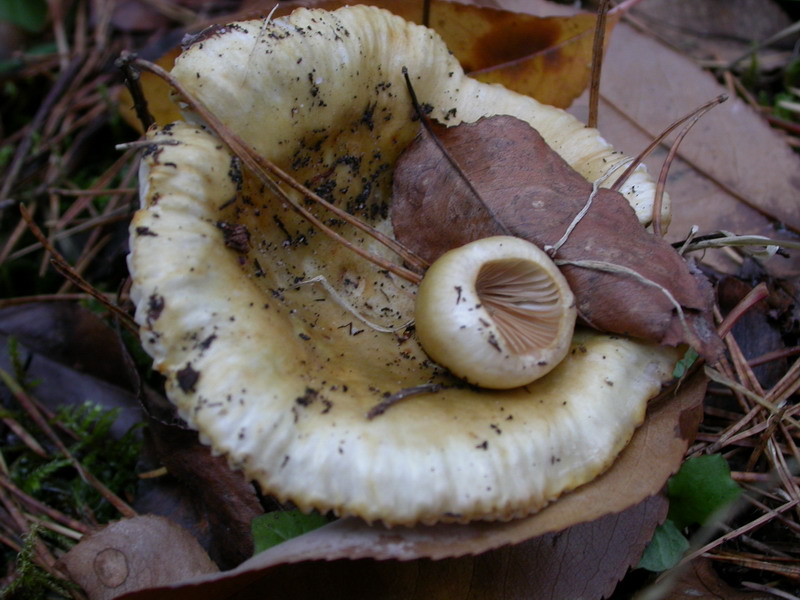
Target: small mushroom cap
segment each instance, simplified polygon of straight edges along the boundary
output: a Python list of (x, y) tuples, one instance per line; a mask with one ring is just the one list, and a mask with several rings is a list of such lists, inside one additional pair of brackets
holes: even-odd
[(415, 312), (417, 335), (422, 346), (432, 358), (449, 369), (453, 374), (481, 387), (507, 389), (528, 384), (552, 370), (565, 356), (570, 346), (577, 314), (574, 297), (565, 279), (551, 259), (539, 248), (523, 239), (509, 236), (497, 236), (479, 240), (445, 253), (431, 265), (419, 287)]
[[(304, 510), (317, 509), (392, 524), (513, 518), (534, 512), (564, 493), (596, 477), (611, 464), (643, 419), (647, 401), (671, 375), (675, 350), (585, 331), (577, 332), (565, 359), (547, 375), (526, 387), (500, 391), (469, 387), (429, 360), (411, 331), (402, 326), (413, 318), (416, 287), (370, 264), (318, 232), (268, 192), (212, 134), (191, 123), (177, 123), (147, 135), (153, 144), (144, 155), (140, 176), (142, 207), (131, 224), (132, 296), (144, 346), (165, 378), (167, 394), (203, 440), (281, 501), (291, 501)], [(621, 160), (598, 136), (561, 111), (545, 109), (532, 100), (467, 78), (434, 33), (373, 8), (357, 6), (330, 13), (300, 10), (287, 19), (239, 23), (217, 30), (192, 46), (179, 60), (174, 73), (239, 135), (300, 180), (388, 234), (392, 163), (414, 136), (418, 125), (403, 83), (401, 68), (407, 66), (420, 98), (436, 119), (458, 121), (501, 110), (535, 122), (583, 174), (600, 173), (604, 159)], [(412, 396), (372, 421), (365, 415), (387, 396), (428, 382), (445, 386), (439, 392)], [(321, 216), (344, 236), (379, 255), (396, 260), (384, 247), (320, 211)], [(654, 187), (641, 181), (628, 195), (646, 203), (640, 186)], [(378, 331), (368, 321), (397, 331)]]

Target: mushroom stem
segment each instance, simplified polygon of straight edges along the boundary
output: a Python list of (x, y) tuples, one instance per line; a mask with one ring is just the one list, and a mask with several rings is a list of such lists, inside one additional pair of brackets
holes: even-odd
[(258, 154), (240, 137), (228, 128), (200, 101), (192, 96), (178, 80), (156, 64), (137, 58), (132, 62), (137, 66), (152, 73), (167, 82), (202, 119), (205, 123), (260, 180), (284, 200), (297, 212), (318, 229), (347, 248), (378, 266), (412, 283), (418, 284), (422, 278), (420, 274), (377, 257), (352, 243), (326, 225), (314, 215), (290, 196), (271, 178), (270, 174), (300, 193), (305, 197), (314, 201), (396, 253), (413, 267), (422, 270), (428, 266), (427, 262), (395, 240), (355, 218), (345, 211), (333, 205), (298, 182), (268, 159)]

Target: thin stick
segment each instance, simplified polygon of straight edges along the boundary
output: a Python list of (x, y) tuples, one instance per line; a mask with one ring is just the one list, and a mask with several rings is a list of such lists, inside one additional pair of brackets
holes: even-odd
[(618, 169), (625, 165), (627, 162), (621, 162), (616, 165), (606, 173), (592, 183), (592, 190), (584, 206), (576, 215), (560, 239), (552, 246), (546, 245), (543, 248), (551, 257), (556, 255), (558, 251), (568, 240), (572, 232), (588, 212), (592, 205), (594, 199), (604, 182)]
[(605, 44), (605, 38), (607, 18), (610, 0), (601, 0), (597, 15), (592, 54), (592, 63), (590, 83), (589, 114), (587, 123), (589, 127), (596, 128), (598, 121), (599, 104), (600, 94), (600, 83)]
[(353, 244), (326, 225), (294, 199), (287, 194), (269, 177), (268, 172), (305, 197), (314, 201), (396, 253), (414, 267), (424, 268), (428, 263), (394, 240), (325, 200), (298, 182), (272, 162), (254, 151), (251, 146), (230, 130), (210, 111), (198, 100), (192, 97), (179, 81), (157, 65), (137, 58), (133, 62), (138, 66), (162, 78), (180, 94), (191, 110), (200, 116), (208, 126), (259, 179), (290, 204), (292, 208), (325, 234), (374, 264), (416, 284), (422, 280), (419, 274), (379, 258)]
[(83, 534), (77, 531), (64, 526), (41, 518), (29, 513), (23, 513), (26, 519), (45, 528), (69, 538), (76, 540), (80, 540), (83, 536)]
[(720, 372), (705, 365), (705, 373), (709, 379), (738, 392), (761, 406), (781, 420), (785, 420), (800, 430), (800, 423), (791, 417), (764, 397), (754, 392)]
[(72, 518), (30, 496), (18, 488), (4, 475), (0, 475), (0, 485), (10, 492), (31, 509), (40, 512), (74, 530), (84, 533), (88, 533), (92, 530), (83, 523)]
[(742, 581), (741, 586), (760, 592), (769, 594), (785, 600), (800, 600), (800, 597), (778, 589), (774, 587), (753, 582)]
[[(27, 228), (26, 222), (21, 218), (14, 229), (8, 237), (4, 246), (0, 253), (0, 265), (3, 265), (9, 258), (13, 249), (22, 237)], [(31, 214), (35, 214), (38, 204), (34, 203), (31, 208)]]
[(136, 54), (124, 52), (115, 62), (115, 66), (120, 69), (123, 75), (124, 82), (130, 93), (133, 100), (133, 104), (135, 111), (144, 131), (147, 131), (155, 121), (148, 108), (148, 103), (140, 83), (140, 72), (131, 65), (136, 60), (137, 56)]
[(51, 253), (53, 257), (51, 263), (58, 271), (113, 312), (130, 331), (137, 332), (138, 328), (131, 317), (122, 309), (109, 301), (107, 297), (92, 286), (77, 272), (69, 264), (53, 246), (32, 218), (29, 212), (24, 205), (20, 205), (20, 211), (28, 226), (46, 250)]
[(49, 192), (63, 196), (99, 196), (115, 194), (131, 194), (137, 192), (137, 187), (127, 187), (125, 188), (91, 189), (87, 190), (58, 188), (51, 188), (47, 191)]
[[(130, 218), (130, 210), (128, 206), (123, 206), (110, 211), (106, 214), (91, 218), (69, 229), (66, 229), (52, 235), (50, 239), (51, 243), (71, 236), (77, 233), (126, 220)], [(12, 259), (17, 259), (43, 248), (40, 242), (36, 242), (14, 252), (9, 258)]]
[(800, 346), (794, 346), (779, 350), (768, 352), (749, 360), (748, 363), (751, 367), (759, 366), (773, 361), (791, 357), (800, 354)]
[(644, 285), (655, 288), (663, 293), (673, 306), (685, 331), (690, 338), (695, 337), (688, 325), (686, 321), (683, 308), (669, 290), (656, 282), (645, 277), (636, 271), (627, 267), (604, 261), (588, 260), (569, 260), (559, 259), (554, 261), (557, 266), (566, 265), (612, 273), (629, 275)]
[(722, 536), (684, 557), (679, 564), (685, 564), (706, 553), (724, 543), (732, 540), (744, 533), (748, 532), (761, 526), (773, 519), (779, 514), (796, 506), (800, 501), (796, 499), (788, 502), (782, 506), (775, 510), (771, 510), (766, 514), (743, 526)]
[(728, 314), (718, 327), (718, 334), (722, 339), (729, 334), (733, 327), (745, 313), (749, 311), (754, 305), (769, 296), (769, 291), (765, 283), (762, 282), (748, 293)]
[(47, 453), (34, 437), (16, 420), (10, 417), (3, 417), (2, 420), (15, 435), (32, 451), (41, 457), (45, 458), (49, 457)]
[(380, 402), (368, 411), (366, 417), (369, 421), (385, 413), (390, 408), (401, 401), (411, 397), (424, 394), (435, 393), (449, 387), (444, 384), (437, 384), (429, 383), (403, 389), (386, 397)]

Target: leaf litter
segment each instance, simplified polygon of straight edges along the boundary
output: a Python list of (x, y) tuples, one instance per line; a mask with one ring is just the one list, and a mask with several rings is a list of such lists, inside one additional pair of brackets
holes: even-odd
[[(705, 426), (698, 439), (698, 443), (693, 448), (693, 452), (700, 452), (702, 447), (709, 444), (713, 446), (716, 441), (723, 441), (735, 453), (741, 454), (742, 450), (753, 449), (746, 444), (758, 431), (754, 434), (749, 434), (747, 430), (748, 424), (739, 426), (741, 435), (737, 435), (737, 420), (736, 411), (727, 406), (724, 410), (713, 407), (707, 407), (707, 418), (711, 419), (709, 426)], [(476, 569), (487, 573), (493, 573), (498, 564), (498, 556), (493, 553), (487, 553), (483, 561), (478, 557), (478, 563), (471, 563), (467, 566), (450, 564), (450, 570), (436, 570), (431, 566), (441, 563), (427, 563), (423, 562), (412, 568), (417, 569), (418, 576), (422, 579), (417, 580), (419, 585), (430, 585), (430, 579), (449, 580), (452, 588), (457, 593), (452, 597), (458, 597), (458, 592), (458, 580), (462, 581), (467, 570), (472, 571)], [(764, 483), (768, 480), (762, 478), (768, 474), (762, 471), (763, 465), (753, 465), (750, 471), (734, 471), (734, 478), (745, 482), (748, 487), (748, 492), (756, 498), (760, 498), (765, 502), (772, 503), (774, 499), (760, 487), (753, 487), (754, 483)], [(358, 561), (354, 561), (354, 565), (350, 566), (340, 563), (334, 563), (328, 565), (317, 563), (315, 571), (313, 567), (308, 567), (307, 573), (319, 573), (326, 569), (328, 573), (335, 577), (339, 574), (353, 572), (353, 569), (360, 569), (362, 574), (368, 573), (370, 568), (375, 569), (375, 564), (370, 562), (362, 565)], [(380, 567), (382, 573), (394, 573), (399, 586), (408, 581), (409, 569), (403, 570), (400, 563), (389, 562)], [(775, 385), (775, 392), (778, 397), (790, 397), (792, 392), (792, 378), (791, 371)], [(276, 584), (280, 585), (285, 582), (286, 572), (279, 569), (271, 571), (267, 576)], [(758, 422), (758, 406), (753, 406), (745, 416), (749, 423)], [(719, 421), (725, 424), (727, 437), (720, 437), (720, 430), (715, 429)], [(58, 62), (51, 62), (49, 67), (58, 72)], [(769, 510), (767, 506), (762, 503), (758, 510)], [(730, 229), (739, 231), (746, 230), (739, 227), (727, 227)], [(524, 578), (518, 578), (519, 586), (524, 586)], [(746, 406), (746, 398), (737, 400)], [(95, 226), (99, 228), (105, 225), (102, 221)], [(58, 295), (54, 294), (47, 297), (47, 300)], [(507, 560), (501, 563), (507, 566), (509, 562)], [(12, 246), (10, 241), (5, 250)], [(771, 439), (767, 436), (762, 438), (767, 440)], [(740, 360), (737, 366), (742, 367)], [(374, 588), (379, 592), (381, 588)], [(93, 243), (98, 239), (95, 236)], [(793, 436), (790, 432), (789, 439)], [(789, 353), (786, 357), (792, 357)], [(510, 593), (507, 597), (513, 597)], [(114, 210), (112, 205), (110, 210)], [(62, 292), (61, 296), (66, 296)], [(401, 574), (405, 572), (405, 577)], [(796, 381), (796, 372), (794, 376)], [(745, 563), (741, 564), (746, 567)]]

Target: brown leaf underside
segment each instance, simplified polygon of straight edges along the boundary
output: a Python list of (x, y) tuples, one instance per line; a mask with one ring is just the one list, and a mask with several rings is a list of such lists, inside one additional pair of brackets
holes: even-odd
[[(487, 236), (509, 234), (524, 238), (541, 247), (556, 244), (591, 196), (592, 185), (573, 169), (528, 124), (513, 117), (500, 116), (450, 128), (434, 125), (435, 133), (482, 198), (480, 202), (429, 135), (422, 133), (401, 157), (395, 169), (392, 214), (395, 236), (405, 245), (431, 261), (450, 249)], [(663, 290), (626, 274), (568, 265), (561, 268), (575, 294), (581, 319), (596, 329), (669, 344), (691, 343), (706, 359), (716, 359), (721, 347), (711, 319), (712, 291), (706, 280), (686, 263), (668, 243), (644, 230), (623, 195), (602, 188), (596, 195), (591, 207), (553, 258), (568, 261), (601, 261), (631, 269)], [(668, 290), (684, 311), (686, 327), (683, 322), (664, 290)]]

